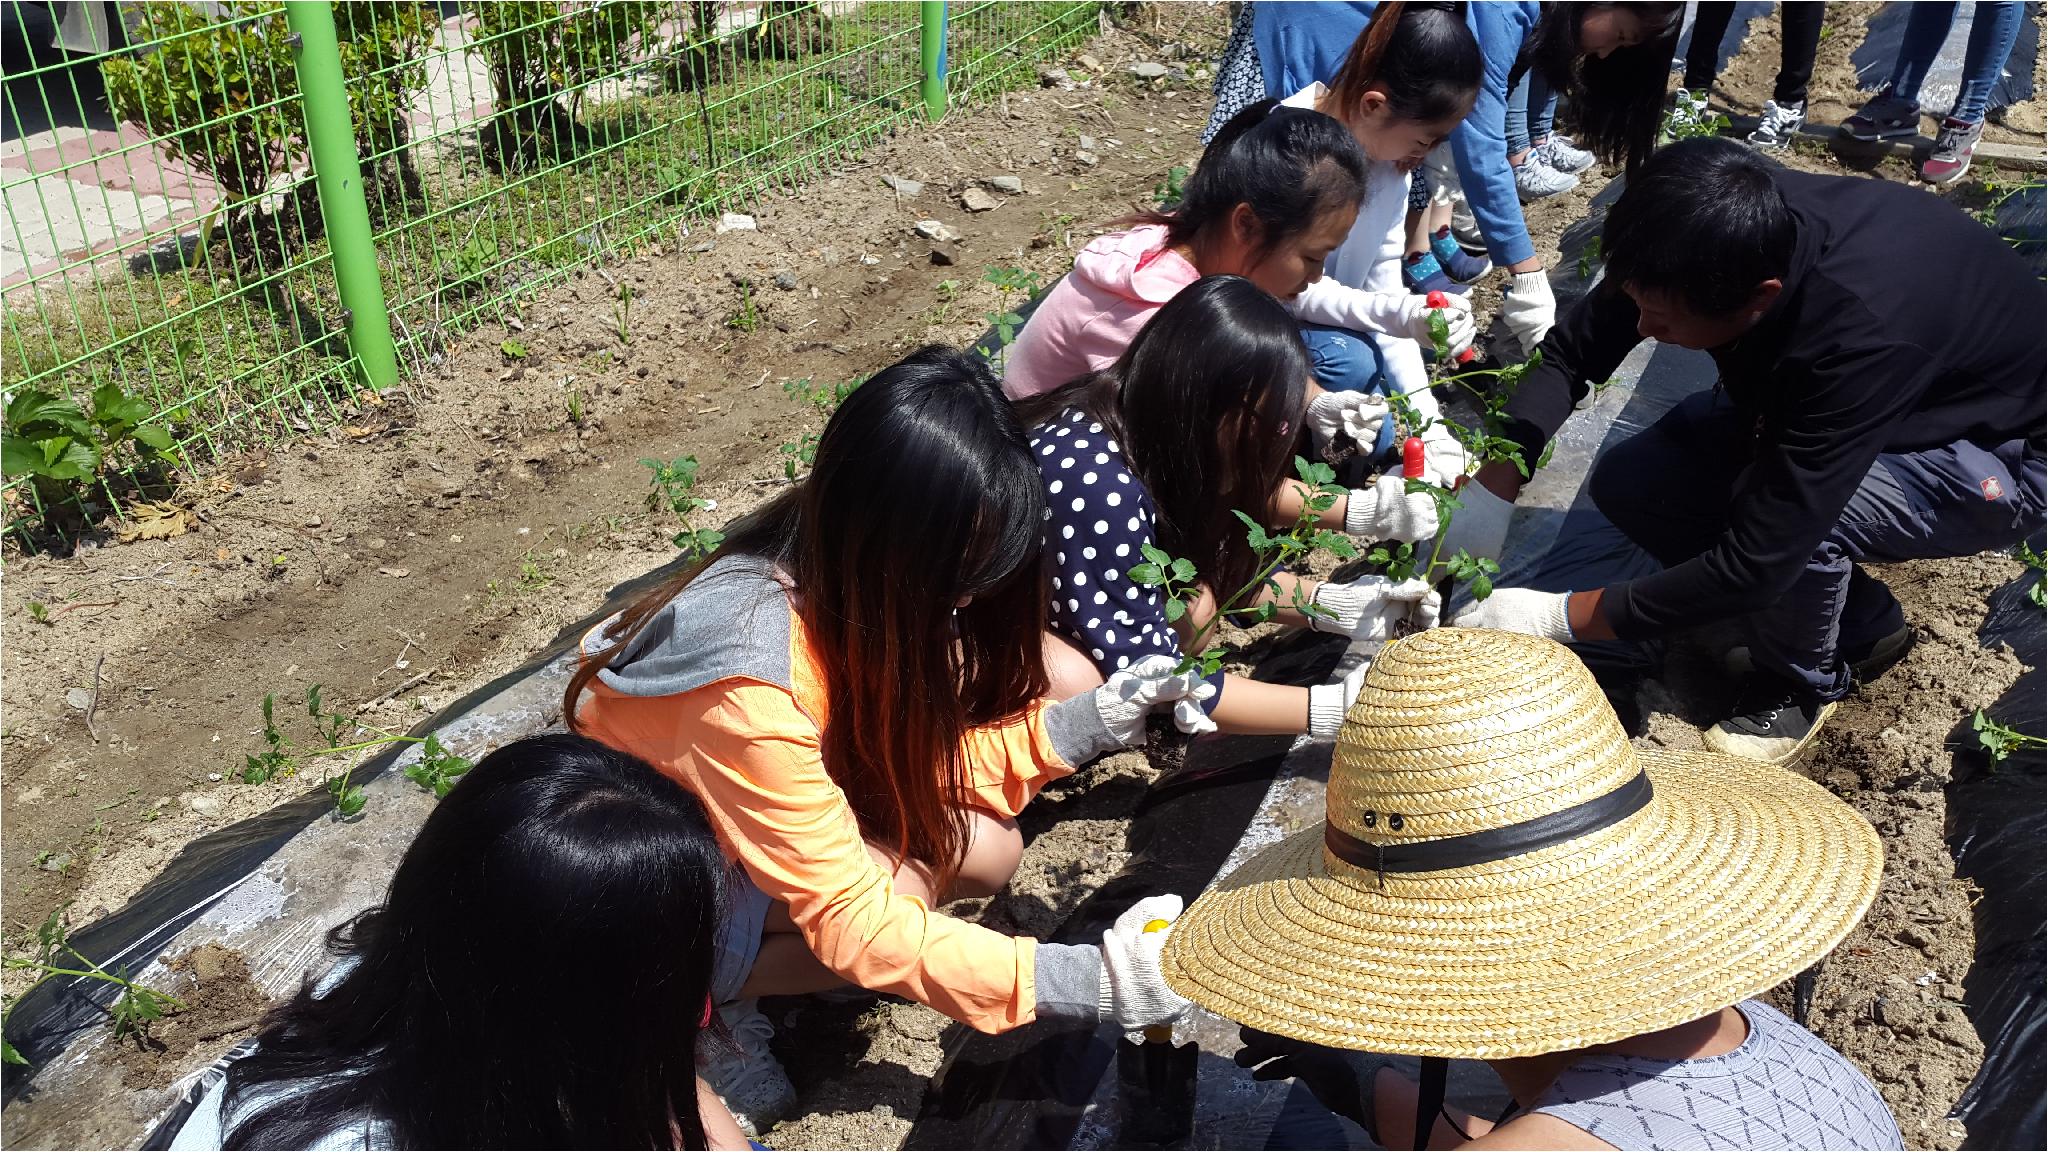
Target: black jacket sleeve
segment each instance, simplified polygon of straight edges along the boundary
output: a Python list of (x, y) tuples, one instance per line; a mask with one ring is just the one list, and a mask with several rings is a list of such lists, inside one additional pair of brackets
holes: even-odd
[(1607, 587), (1603, 609), (1618, 636), (1634, 639), (1752, 611), (1786, 594), (1837, 522), (1879, 455), (1896, 423), (1910, 412), (1936, 368), (1922, 349), (1877, 338), (1875, 325), (1842, 318), (1850, 337), (1834, 340), (1814, 357), (1782, 363), (1772, 384), (1790, 394), (1778, 418), (1768, 420), (1755, 462), (1737, 479), (1726, 530), (1703, 554), (1651, 576)]
[(1524, 459), (1533, 466), (1592, 382), (1607, 380), (1642, 339), (1637, 330), (1639, 315), (1634, 302), (1614, 284), (1605, 281), (1567, 314), (1538, 347), (1542, 362), (1525, 376), (1504, 409), (1505, 436), (1521, 444)]

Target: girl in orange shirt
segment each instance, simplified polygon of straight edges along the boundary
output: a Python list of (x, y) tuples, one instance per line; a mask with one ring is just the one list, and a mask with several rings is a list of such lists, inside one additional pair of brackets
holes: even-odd
[(793, 1102), (793, 1092), (763, 1043), (770, 1028), (751, 1003), (757, 995), (817, 992), (849, 983), (913, 999), (988, 1033), (1046, 1016), (1114, 1019), (1128, 1030), (1173, 1019), (1185, 1003), (1166, 990), (1155, 962), (1166, 933), (1142, 934), (1143, 924), (1178, 914), (1177, 896), (1141, 900), (1097, 946), (1062, 946), (1014, 937), (934, 911), (947, 900), (992, 894), (1007, 884), (1023, 849), (1014, 818), (1042, 786), (1106, 752), (1143, 741), (1145, 716), (1157, 705), (1178, 701), (1192, 724), (1206, 686), (1159, 657), (1069, 701), (1050, 703), (1042, 650), (1048, 583), (1040, 559), (1044, 497), (1023, 431), (982, 360), (956, 350), (931, 346), (878, 373), (850, 395), (823, 431), (810, 477), (736, 525), (707, 563), (679, 573), (585, 639), (586, 657), (564, 699), (573, 728), (650, 761), (701, 798), (723, 847), (749, 880), (728, 921), (715, 991), (740, 1055), (705, 1072), (745, 1127), (757, 1132)]

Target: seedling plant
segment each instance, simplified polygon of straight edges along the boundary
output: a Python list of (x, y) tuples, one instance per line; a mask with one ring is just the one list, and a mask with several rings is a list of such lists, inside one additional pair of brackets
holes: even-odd
[[(315, 733), (325, 747), (311, 747), (303, 753), (303, 758), (320, 758), (355, 754), (394, 744), (421, 744), (421, 762), (405, 771), (406, 776), (438, 796), (446, 794), (439, 781), (451, 782), (470, 769), (470, 761), (447, 751), (433, 733), (423, 738), (391, 733), (360, 722), (357, 718), (324, 709), (320, 684), (309, 687), (304, 702)], [(265, 695), (262, 705), (264, 751), (247, 755), (241, 777), (245, 784), (259, 784), (298, 773), (302, 758), (275, 718), (275, 693)], [(364, 788), (352, 782), (352, 773), (361, 761), (359, 756), (349, 761), (340, 774), (327, 776), (323, 782), (341, 818), (351, 818), (361, 813), (368, 803)], [(357, 731), (376, 732), (374, 738), (344, 743), (347, 734)]]
[[(1035, 272), (1008, 266), (990, 266), (985, 270), (984, 281), (996, 286), (999, 292), (998, 310), (984, 314), (984, 319), (997, 333), (999, 346), (1006, 347), (1012, 343), (1017, 331), (1024, 323), (1024, 319), (1013, 307), (1011, 298), (1028, 299), (1040, 287), (1040, 276)], [(984, 348), (984, 356), (993, 356)]]
[(1971, 725), (1980, 746), (1994, 766), (1999, 763), (2026, 747), (2048, 748), (2048, 739), (2019, 732), (1993, 719), (1981, 708), (1972, 714)]
[(671, 541), (692, 560), (703, 559), (723, 542), (723, 533), (716, 529), (695, 527), (692, 517), (698, 512), (715, 510), (715, 501), (693, 495), (699, 464), (694, 456), (683, 456), (668, 462), (642, 458), (641, 463), (653, 471), (646, 500), (650, 511), (672, 515), (681, 523), (681, 529)]
[[(783, 387), (787, 396), (814, 406), (822, 420), (828, 420), (844, 400), (866, 380), (865, 374), (827, 387), (816, 384), (808, 377), (784, 382)], [(792, 482), (813, 464), (820, 437), (818, 433), (804, 433), (797, 440), (784, 442), (779, 446), (785, 479)]]
[[(0, 958), (0, 968), (37, 972), (36, 981), (20, 993), (8, 998), (6, 1010), (0, 1013), (0, 1029), (16, 1003), (31, 990), (53, 976), (95, 980), (120, 988), (119, 996), (108, 1010), (115, 1037), (146, 1036), (149, 1025), (171, 1011), (182, 1011), (186, 1006), (174, 997), (134, 982), (125, 969), (110, 971), (86, 957), (69, 943), (62, 918), (68, 903), (53, 910), (35, 932), (36, 947), (33, 955)], [(25, 1066), (30, 1062), (11, 1044), (0, 1038), (0, 1062)]]
[(623, 282), (619, 284), (614, 306), (616, 333), (621, 346), (630, 342), (630, 315), (632, 302), (635, 296), (635, 290), (631, 284)]
[[(1240, 510), (1232, 511), (1246, 527), (1246, 539), (1257, 557), (1256, 575), (1219, 604), (1216, 610), (1189, 638), (1175, 672), (1199, 671), (1204, 676), (1220, 671), (1226, 651), (1222, 646), (1205, 646), (1223, 620), (1235, 618), (1249, 625), (1271, 621), (1282, 606), (1272, 600), (1250, 603), (1276, 572), (1325, 552), (1340, 560), (1357, 556), (1356, 546), (1345, 534), (1318, 526), (1318, 516), (1329, 510), (1346, 490), (1335, 484), (1335, 472), (1329, 465), (1296, 457), (1293, 465), (1304, 492), (1303, 504), (1294, 524), (1278, 534)], [(1196, 565), (1189, 559), (1174, 557), (1149, 543), (1141, 547), (1143, 560), (1129, 569), (1126, 575), (1139, 586), (1159, 589), (1165, 598), (1164, 612), (1170, 622), (1181, 622), (1202, 594)], [(1307, 616), (1328, 615), (1309, 600), (1308, 586), (1297, 582), (1289, 606)]]
[(1728, 129), (1731, 123), (1727, 115), (1711, 110), (1708, 103), (1708, 93), (1704, 90), (1694, 92), (1681, 89), (1676, 93), (1673, 106), (1660, 130), (1660, 144), (1698, 137), (1718, 136)]

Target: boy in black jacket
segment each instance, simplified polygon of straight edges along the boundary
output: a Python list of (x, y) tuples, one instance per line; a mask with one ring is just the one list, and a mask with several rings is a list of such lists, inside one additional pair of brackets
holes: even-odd
[[(1727, 140), (1678, 142), (1655, 154), (1604, 223), (1605, 281), (1542, 344), (1543, 359), (1507, 407), (1512, 435), (1534, 461), (1592, 381), (1605, 380), (1644, 337), (1709, 352), (1721, 379), (1600, 459), (1588, 483), (1592, 499), (1607, 517), (1666, 566), (1657, 575), (1568, 595), (1504, 588), (1457, 617), (1457, 626), (1505, 628), (1563, 639), (1641, 638), (1742, 613), (1752, 618), (1751, 675), (1732, 715), (1705, 734), (1709, 748), (1786, 764), (1805, 748), (1854, 677), (1874, 676), (1908, 649), (1913, 637), (1892, 594), (1855, 562), (1969, 555), (2010, 546), (2043, 530), (2048, 293), (2024, 261), (1990, 230), (1927, 192), (1881, 181), (1790, 172)], [(1521, 477), (1496, 463), (1465, 486), (1451, 544), (1497, 554)]]

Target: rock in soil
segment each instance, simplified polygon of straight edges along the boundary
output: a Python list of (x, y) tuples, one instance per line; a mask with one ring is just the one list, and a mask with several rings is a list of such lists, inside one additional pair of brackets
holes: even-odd
[(1014, 176), (1004, 175), (989, 178), (986, 182), (989, 187), (996, 191), (1009, 195), (1021, 194), (1024, 190), (1023, 184), (1020, 178)]
[(1154, 62), (1139, 62), (1132, 65), (1130, 69), (1131, 74), (1141, 79), (1151, 80), (1163, 77), (1168, 74), (1168, 69), (1165, 65)]
[(951, 242), (960, 239), (960, 234), (941, 221), (934, 219), (926, 219), (915, 222), (912, 230), (916, 235), (937, 243)]
[(981, 187), (974, 186), (966, 189), (961, 196), (962, 207), (972, 213), (978, 213), (991, 211), (999, 207), (1002, 201)]
[(758, 227), (755, 218), (749, 215), (737, 213), (723, 213), (720, 218), (716, 227), (717, 232), (744, 231), (756, 231)]
[(916, 180), (889, 175), (881, 176), (883, 182), (903, 198), (913, 198), (921, 194), (924, 186), (922, 182)]

